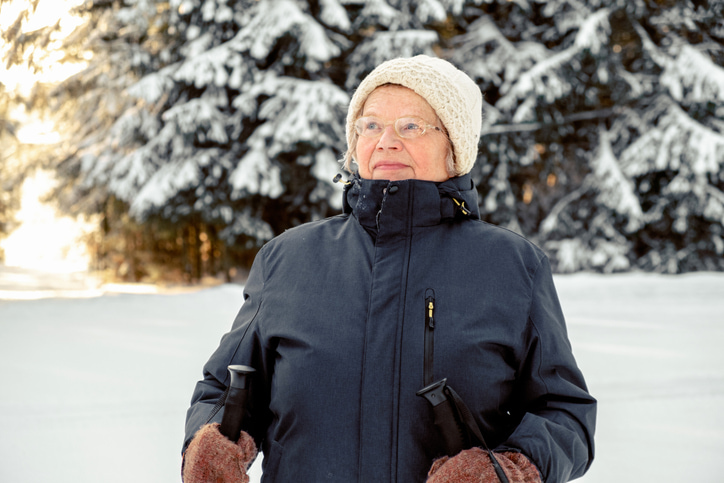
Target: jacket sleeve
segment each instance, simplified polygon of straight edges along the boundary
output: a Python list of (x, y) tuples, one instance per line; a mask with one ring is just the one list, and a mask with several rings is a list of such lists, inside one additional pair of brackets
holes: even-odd
[(593, 460), (596, 401), (588, 392), (583, 376), (574, 359), (558, 297), (555, 289), (548, 259), (544, 257), (535, 273), (526, 340), (527, 351), (517, 379), (517, 395), (520, 423), (499, 450), (507, 449), (521, 451), (535, 463), (547, 483), (565, 482), (584, 475)]
[(257, 409), (264, 407), (265, 384), (267, 367), (263, 362), (261, 346), (259, 342), (258, 330), (263, 298), (264, 276), (263, 247), (255, 260), (244, 288), (244, 302), (233, 323), (231, 330), (222, 337), (219, 345), (203, 368), (203, 379), (196, 384), (187, 413), (183, 451), (187, 448), (196, 431), (206, 423), (221, 421), (223, 413), (216, 405), (225, 392), (226, 387), (229, 383), (228, 366), (232, 364), (249, 365), (257, 370), (252, 380), (250, 408), (258, 410), (251, 417), (253, 426), (247, 429), (254, 437), (258, 446), (261, 441), (265, 414)]

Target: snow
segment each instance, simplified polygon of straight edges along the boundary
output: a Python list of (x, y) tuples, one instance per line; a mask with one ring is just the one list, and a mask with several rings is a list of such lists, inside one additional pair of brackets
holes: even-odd
[(669, 61), (664, 65), (665, 69), (660, 80), (668, 89), (672, 97), (678, 101), (685, 101), (697, 103), (715, 102), (719, 104), (724, 103), (724, 69), (712, 62), (711, 58), (690, 45), (682, 45), (680, 51), (674, 60)]
[(266, 59), (281, 37), (292, 32), (299, 42), (299, 53), (306, 58), (305, 68), (311, 71), (317, 71), (321, 65), (340, 55), (341, 49), (327, 34), (324, 28), (317, 22), (315, 18), (305, 13), (296, 2), (288, 0), (280, 0), (275, 2), (262, 2), (257, 4), (253, 19), (240, 30), (231, 42), (240, 52), (248, 51), (252, 57), (258, 60)]
[[(230, 325), (242, 301), (242, 288), (234, 284), (195, 290), (165, 290), (143, 285), (102, 286), (78, 274), (48, 274), (0, 266), (0, 378), (3, 382), (0, 403), (0, 481), (16, 483), (179, 482), (180, 453), (185, 413), (195, 381), (201, 376), (201, 367)], [(724, 350), (724, 273), (703, 273), (673, 276), (633, 273), (605, 276), (581, 273), (556, 277), (574, 351), (591, 390), (599, 400), (596, 462), (581, 482), (719, 482), (720, 456), (724, 450)], [(258, 481), (259, 470), (255, 466), (253, 481)]]

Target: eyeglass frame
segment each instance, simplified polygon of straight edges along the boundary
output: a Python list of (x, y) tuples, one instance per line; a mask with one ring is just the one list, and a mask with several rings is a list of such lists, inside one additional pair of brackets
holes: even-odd
[[(419, 117), (411, 116), (404, 116), (396, 119), (390, 122), (384, 122), (381, 118), (374, 116), (364, 116), (356, 119), (354, 123), (355, 131), (358, 135), (367, 138), (375, 138), (381, 136), (384, 131), (388, 126), (392, 125), (395, 132), (401, 139), (415, 139), (421, 137), (427, 133), (430, 128), (447, 136), (443, 129), (430, 123)], [(411, 120), (422, 127), (422, 132), (418, 135), (412, 137), (403, 135), (398, 128), (398, 122), (405, 119)], [(366, 135), (362, 133), (359, 124), (359, 122), (364, 119), (370, 119), (377, 120), (382, 126), (379, 133), (372, 135)]]

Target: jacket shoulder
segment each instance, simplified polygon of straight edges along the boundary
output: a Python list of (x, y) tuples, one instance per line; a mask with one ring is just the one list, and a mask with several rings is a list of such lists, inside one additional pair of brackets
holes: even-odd
[(479, 242), (492, 245), (497, 249), (514, 252), (528, 256), (540, 262), (548, 257), (543, 250), (529, 239), (520, 234), (509, 229), (477, 219), (470, 224), (477, 233), (475, 237)]
[(339, 230), (343, 224), (349, 220), (350, 214), (340, 214), (319, 220), (308, 222), (295, 227), (289, 228), (269, 241), (266, 245), (273, 245), (285, 244), (293, 242), (300, 242), (311, 237), (315, 238), (336, 230)]
[(264, 257), (293, 256), (309, 255), (314, 250), (318, 251), (331, 244), (339, 245), (342, 232), (350, 219), (350, 214), (340, 214), (330, 217), (305, 223), (288, 229), (267, 242), (262, 248), (259, 254)]

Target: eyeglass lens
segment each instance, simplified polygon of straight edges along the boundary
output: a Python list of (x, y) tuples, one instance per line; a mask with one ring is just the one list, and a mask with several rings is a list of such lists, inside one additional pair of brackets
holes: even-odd
[[(418, 137), (425, 133), (427, 128), (440, 129), (435, 126), (430, 125), (420, 118), (408, 117), (396, 119), (393, 124), (395, 131), (400, 137), (407, 138), (411, 138)], [(355, 124), (356, 130), (359, 135), (367, 137), (378, 137), (389, 123), (385, 124), (381, 119), (374, 117), (362, 117), (357, 120)]]

